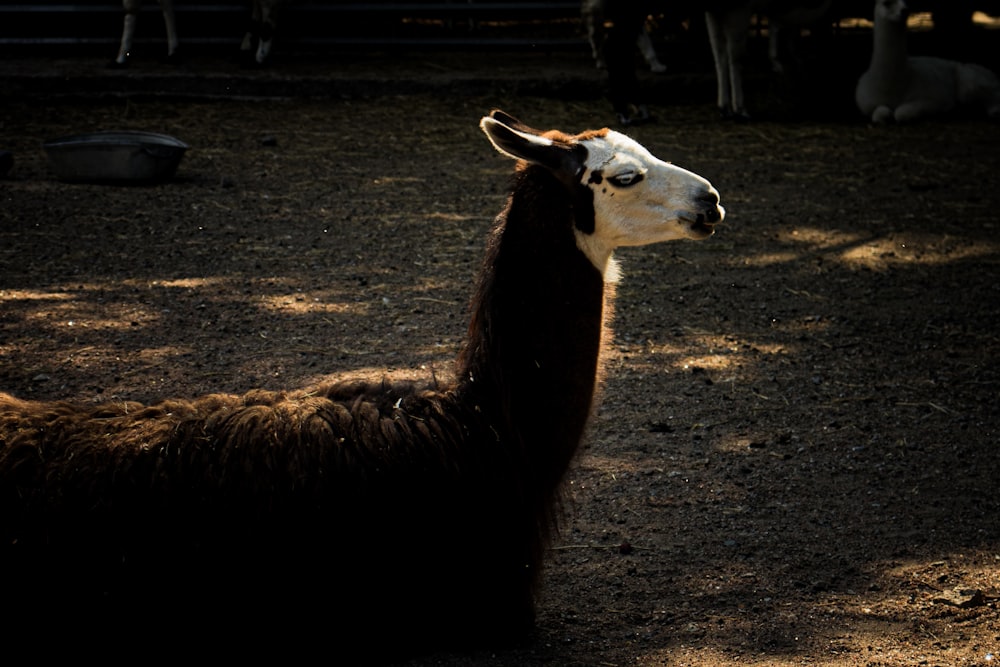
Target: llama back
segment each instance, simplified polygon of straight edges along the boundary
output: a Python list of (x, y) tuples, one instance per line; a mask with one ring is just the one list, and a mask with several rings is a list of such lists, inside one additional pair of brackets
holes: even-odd
[[(37, 403), (0, 396), (0, 569), (20, 574), (6, 586), (6, 600), (48, 614), (55, 608), (82, 619), (96, 610), (120, 622), (160, 615), (162, 610), (180, 604), (191, 621), (216, 614), (258, 623), (267, 618), (272, 633), (319, 623), (339, 625), (360, 643), (368, 642), (373, 617), (387, 613), (382, 601), (393, 599), (394, 614), (413, 615), (400, 646), (443, 640), (441, 633), (455, 633), (467, 640), (509, 625), (511, 635), (530, 625), (540, 556), (538, 521), (517, 477), (521, 467), (492, 430), (478, 431), (451, 394), (412, 386), (350, 383), (290, 394), (258, 391), (241, 396), (218, 394), (187, 401), (168, 401), (149, 406), (127, 403), (80, 407), (69, 403)], [(316, 597), (327, 599), (319, 616), (305, 612)], [(431, 600), (447, 609), (427, 614)]]
[(905, 103), (920, 103), (921, 115), (944, 114), (963, 108), (986, 113), (991, 117), (1000, 117), (1000, 79), (989, 69), (977, 63), (966, 63), (930, 56), (911, 56), (908, 60), (910, 85), (899, 100), (889, 100), (897, 107)]
[(961, 104), (984, 108), (989, 118), (1000, 119), (1000, 77), (990, 69), (977, 63), (963, 63), (959, 68), (957, 73), (958, 83), (958, 97)]

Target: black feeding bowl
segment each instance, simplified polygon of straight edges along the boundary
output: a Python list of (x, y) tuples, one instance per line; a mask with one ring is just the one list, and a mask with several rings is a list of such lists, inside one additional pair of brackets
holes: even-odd
[(189, 145), (169, 135), (139, 131), (104, 131), (94, 133), (73, 135), (46, 141), (43, 145), (52, 169), (60, 180), (72, 182), (153, 183), (168, 180), (173, 176)]

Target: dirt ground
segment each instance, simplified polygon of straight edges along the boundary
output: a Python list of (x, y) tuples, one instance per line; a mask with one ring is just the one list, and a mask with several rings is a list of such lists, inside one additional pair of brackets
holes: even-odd
[[(953, 118), (906, 127), (872, 127), (854, 116), (731, 124), (717, 120), (710, 104), (655, 104), (657, 123), (628, 130), (657, 155), (700, 173), (718, 186), (729, 216), (712, 239), (621, 250), (623, 270), (602, 403), (566, 485), (568, 501), (560, 537), (548, 554), (536, 633), (520, 646), (424, 656), (410, 666), (716, 665), (984, 666), (1000, 662), (1000, 330), (1000, 124)], [(608, 106), (599, 98), (527, 95), (502, 88), (492, 92), (236, 100), (6, 98), (0, 105), (0, 147), (15, 152), (15, 165), (0, 188), (0, 389), (26, 398), (109, 401), (300, 386), (353, 375), (426, 378), (447, 373), (464, 334), (466, 308), (488, 225), (502, 204), (512, 164), (494, 152), (476, 125), (481, 115), (498, 106), (536, 126), (575, 131), (608, 123)], [(39, 145), (47, 138), (98, 128), (164, 131), (192, 145), (173, 182), (147, 187), (66, 184), (54, 179)]]

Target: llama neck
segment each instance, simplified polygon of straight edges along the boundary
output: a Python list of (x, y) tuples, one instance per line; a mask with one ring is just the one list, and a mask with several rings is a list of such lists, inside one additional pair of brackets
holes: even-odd
[(882, 17), (876, 17), (874, 29), (874, 44), (870, 70), (886, 75), (895, 76), (905, 70), (907, 61), (906, 25), (890, 21)]
[(519, 174), (517, 184), (491, 236), (469, 332), (469, 343), (458, 364), (460, 386), (485, 408), (489, 405), (498, 435), (513, 446), (522, 448), (543, 488), (554, 491), (579, 445), (590, 412), (595, 391), (605, 315), (606, 288), (601, 274), (576, 246), (574, 228), (577, 214), (593, 216), (589, 190), (581, 186), (575, 195), (543, 168), (529, 167)]

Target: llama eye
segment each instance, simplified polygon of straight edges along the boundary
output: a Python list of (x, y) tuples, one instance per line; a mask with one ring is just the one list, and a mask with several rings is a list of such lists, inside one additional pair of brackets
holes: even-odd
[(624, 188), (632, 186), (642, 181), (644, 177), (642, 173), (638, 172), (624, 172), (624, 173), (609, 177), (608, 179), (613, 185)]

